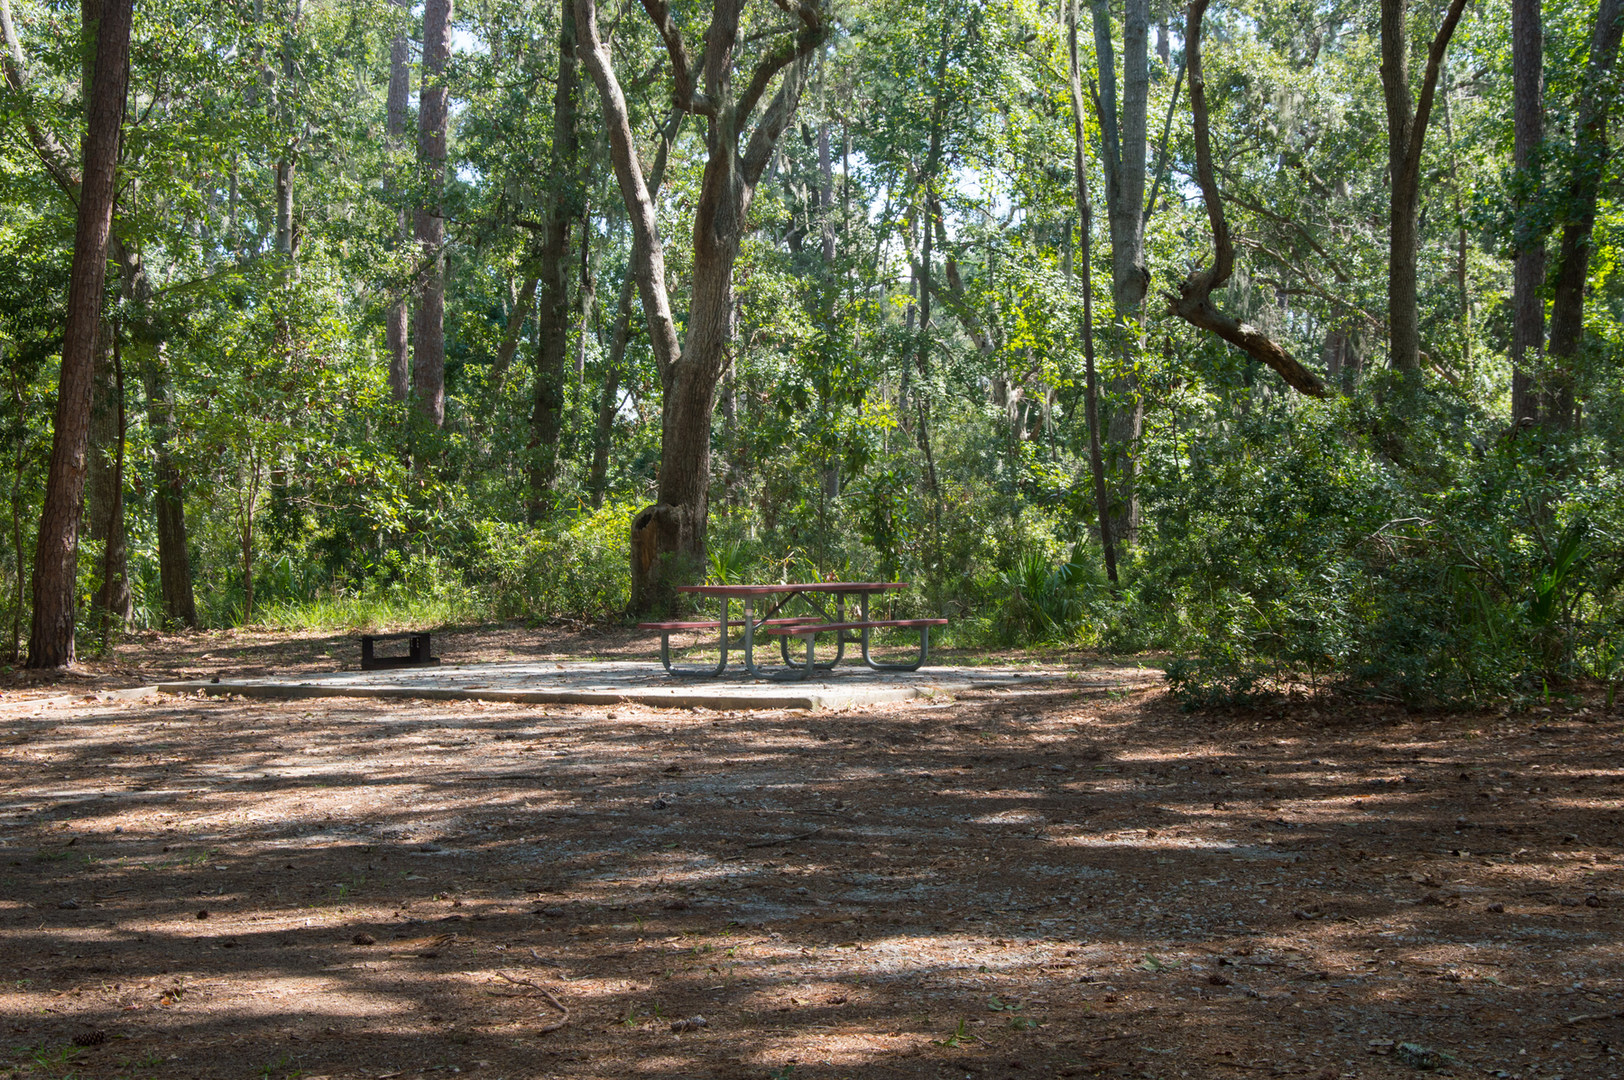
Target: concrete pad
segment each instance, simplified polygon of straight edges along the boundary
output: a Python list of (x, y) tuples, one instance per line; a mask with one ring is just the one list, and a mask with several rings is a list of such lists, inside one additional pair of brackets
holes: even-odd
[(218, 681), (161, 682), (155, 689), (168, 693), (197, 693), (287, 699), (322, 697), (412, 698), (438, 700), (478, 700), (550, 704), (599, 704), (632, 703), (671, 708), (700, 707), (715, 709), (829, 709), (952, 695), (970, 689), (997, 687), (1010, 688), (1042, 678), (1064, 678), (1064, 673), (964, 667), (928, 667), (914, 673), (876, 672), (859, 666), (838, 668), (819, 678), (800, 682), (750, 678), (742, 671), (716, 679), (671, 677), (657, 664), (641, 662), (585, 662), (564, 664), (542, 661), (339, 672), (285, 677), (223, 677)]

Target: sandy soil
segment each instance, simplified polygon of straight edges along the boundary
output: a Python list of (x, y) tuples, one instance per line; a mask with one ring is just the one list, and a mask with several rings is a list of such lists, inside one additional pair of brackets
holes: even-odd
[[(485, 1077), (1396, 1077), (1429, 1070), (1546, 1080), (1624, 1076), (1624, 971), (1619, 952), (1624, 714), (1578, 701), (1529, 715), (1417, 715), (1306, 704), (1219, 715), (1181, 713), (1150, 673), (1114, 665), (1118, 685), (1102, 692), (1054, 684), (920, 704), (812, 714), (340, 700), (281, 703), (227, 699), (63, 700), (63, 694), (167, 675), (340, 662), (348, 640), (231, 636), (137, 642), (81, 682), (0, 692), (0, 1078), (428, 1078), (463, 1072)], [(466, 641), (468, 656), (607, 655), (647, 643), (506, 631)]]

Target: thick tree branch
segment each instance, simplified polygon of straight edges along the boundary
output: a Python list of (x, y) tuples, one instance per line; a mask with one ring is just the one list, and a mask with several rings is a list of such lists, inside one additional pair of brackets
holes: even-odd
[(4, 37), (5, 53), (0, 58), (0, 65), (4, 70), (5, 83), (18, 99), (24, 127), (31, 147), (55, 182), (73, 202), (77, 202), (80, 181), (70, 153), (44, 128), (33, 119), (26, 92), (28, 83), (26, 63), (11, 15), (9, 0), (0, 0), (0, 36)]
[(1165, 119), (1151, 191), (1145, 203), (1144, 217), (1147, 221), (1154, 212), (1159, 192), (1164, 180), (1172, 120), (1174, 115), (1185, 73), (1185, 64), (1182, 60), (1170, 98), (1167, 115)]
[(783, 42), (757, 65), (752, 77), (736, 107), (736, 122), (741, 125), (746, 122), (772, 80), (782, 68), (808, 54), (825, 40), (826, 35), (821, 18), (809, 22), (793, 39)]
[(647, 321), (651, 346), (662, 380), (666, 379), (682, 352), (665, 285), (666, 272), (654, 204), (638, 157), (625, 99), (597, 27), (595, 0), (575, 0), (579, 56), (600, 91), (613, 168), (628, 212), (633, 235), (633, 266), (647, 269), (637, 277)]
[(1097, 83), (1091, 83), (1093, 102), (1100, 129), (1101, 159), (1105, 178), (1108, 213), (1118, 214), (1122, 184), (1122, 168), (1120, 142), (1117, 119), (1117, 103), (1114, 51), (1108, 0), (1091, 0), (1097, 72)]
[(706, 32), (704, 53), (702, 63), (705, 93), (718, 103), (719, 108), (725, 107), (731, 95), (734, 53), (739, 22), (742, 16), (743, 0), (712, 0), (712, 17)]
[(643, 0), (643, 6), (664, 42), (671, 61), (674, 89), (674, 103), (686, 112), (713, 117), (716, 113), (716, 101), (696, 91), (694, 84), (694, 66), (684, 40), (665, 0)]
[(1210, 126), (1200, 54), (1200, 35), (1208, 0), (1191, 0), (1186, 13), (1186, 54), (1197, 161), (1197, 172), (1213, 235), (1214, 250), (1213, 265), (1206, 270), (1194, 269), (1180, 286), (1179, 296), (1167, 295), (1170, 312), (1197, 327), (1212, 332), (1276, 371), (1288, 385), (1308, 396), (1323, 398), (1328, 393), (1320, 380), (1259, 328), (1240, 322), (1218, 310), (1211, 300), (1211, 292), (1229, 279), (1233, 268), (1234, 251), (1213, 169), (1209, 132)]
[(1452, 0), (1438, 31), (1429, 47), (1427, 64), (1424, 74), (1422, 87), (1409, 135), (1409, 145), (1407, 149), (1407, 171), (1413, 175), (1418, 175), (1423, 142), (1428, 125), (1445, 54), (1453, 34), (1462, 16), (1467, 0)]
[(795, 111), (799, 97), (805, 85), (810, 64), (809, 51), (804, 51), (784, 70), (779, 88), (752, 133), (740, 162), (740, 173), (745, 186), (753, 188), (764, 171), (779, 137)]

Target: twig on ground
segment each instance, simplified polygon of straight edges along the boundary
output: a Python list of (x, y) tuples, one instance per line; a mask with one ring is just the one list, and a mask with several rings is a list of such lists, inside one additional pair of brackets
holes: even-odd
[(496, 975), (509, 983), (529, 988), (541, 994), (551, 1006), (557, 1009), (562, 1015), (556, 1020), (537, 1028), (536, 1035), (547, 1034), (560, 1029), (568, 1023), (571, 1015), (568, 1008), (548, 989), (531, 980), (515, 978), (497, 970)]
[(821, 826), (808, 832), (792, 836), (768, 840), (747, 843), (743, 846), (751, 849), (768, 847), (807, 839), (824, 831), (825, 826)]

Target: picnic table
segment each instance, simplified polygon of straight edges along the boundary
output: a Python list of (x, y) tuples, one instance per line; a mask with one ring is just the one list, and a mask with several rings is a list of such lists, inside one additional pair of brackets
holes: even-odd
[[(869, 597), (908, 588), (908, 582), (819, 582), (766, 585), (696, 585), (679, 587), (677, 591), (720, 601), (717, 620), (642, 623), (639, 628), (661, 633), (661, 661), (667, 672), (674, 675), (718, 677), (727, 673), (730, 628), (743, 627), (743, 668), (750, 676), (768, 675), (756, 665), (753, 651), (757, 634), (778, 636), (788, 675), (806, 679), (819, 670), (828, 670), (844, 659), (846, 644), (860, 645), (862, 662), (871, 669), (881, 671), (915, 671), (928, 659), (929, 627), (946, 625), (947, 619), (910, 619), (874, 620), (869, 618)], [(719, 658), (714, 669), (678, 669), (670, 663), (669, 638), (673, 632), (718, 629)], [(875, 661), (870, 654), (870, 631), (886, 626), (920, 630), (920, 651), (912, 663), (893, 664)], [(833, 632), (837, 649), (835, 659), (819, 664), (813, 652), (817, 635)], [(805, 665), (797, 665), (789, 655), (789, 638), (800, 637), (805, 643)], [(847, 597), (857, 598), (857, 618), (847, 619)], [(743, 618), (735, 620), (731, 616), (733, 601), (741, 602)], [(807, 610), (808, 614), (781, 615), (791, 604)], [(756, 602), (762, 602), (761, 614), (756, 614)]]

